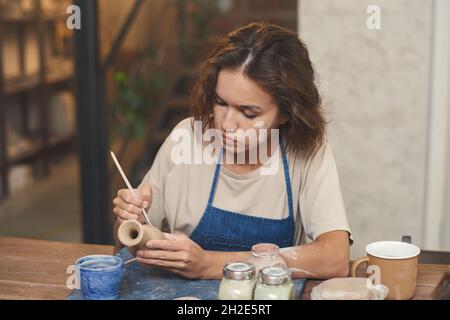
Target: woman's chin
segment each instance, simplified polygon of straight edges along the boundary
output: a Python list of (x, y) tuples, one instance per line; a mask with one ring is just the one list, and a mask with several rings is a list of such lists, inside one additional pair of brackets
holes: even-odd
[(239, 154), (244, 153), (247, 151), (247, 147), (246, 146), (238, 145), (234, 145), (226, 143), (223, 143), (223, 147), (225, 151), (225, 152), (233, 154)]

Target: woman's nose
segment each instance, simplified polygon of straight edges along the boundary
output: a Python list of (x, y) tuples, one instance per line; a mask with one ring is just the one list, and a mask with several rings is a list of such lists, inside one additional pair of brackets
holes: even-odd
[(228, 108), (224, 118), (223, 117), (222, 126), (223, 130), (228, 131), (228, 130), (235, 131), (238, 127), (238, 121), (237, 116), (238, 118), (238, 112), (232, 108)]

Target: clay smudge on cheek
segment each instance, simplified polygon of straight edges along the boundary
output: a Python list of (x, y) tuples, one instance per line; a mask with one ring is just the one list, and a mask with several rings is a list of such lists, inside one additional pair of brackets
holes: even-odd
[(264, 121), (260, 121), (262, 120), (258, 121), (253, 125), (253, 128), (258, 129), (263, 129), (265, 124)]

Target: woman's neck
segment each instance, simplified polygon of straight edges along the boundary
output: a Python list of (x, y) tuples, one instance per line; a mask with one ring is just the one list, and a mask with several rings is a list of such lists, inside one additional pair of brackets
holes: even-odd
[(239, 164), (235, 163), (231, 164), (226, 164), (228, 163), (224, 162), (223, 167), (234, 174), (239, 175), (246, 174), (258, 169), (262, 165), (260, 164)]
[[(244, 174), (249, 173), (259, 168), (264, 165), (264, 160), (263, 162), (258, 151), (257, 154), (256, 161), (250, 161), (250, 151), (246, 149), (245, 154), (245, 161), (242, 161), (238, 155), (238, 154), (231, 152), (224, 152), (223, 159), (223, 167), (235, 174)], [(267, 151), (266, 160), (272, 156), (271, 148), (269, 144), (269, 147)]]

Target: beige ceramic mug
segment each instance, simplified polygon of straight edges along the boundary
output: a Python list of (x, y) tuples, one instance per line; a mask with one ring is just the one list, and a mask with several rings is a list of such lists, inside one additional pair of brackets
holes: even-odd
[(367, 273), (371, 273), (377, 282), (378, 281), (389, 288), (387, 299), (403, 300), (410, 299), (414, 296), (418, 269), (418, 256), (421, 250), (416, 246), (408, 243), (396, 241), (381, 241), (369, 244), (366, 248), (367, 256), (360, 258), (353, 263), (352, 270), (352, 276), (356, 277), (356, 270), (359, 264), (367, 261)]

